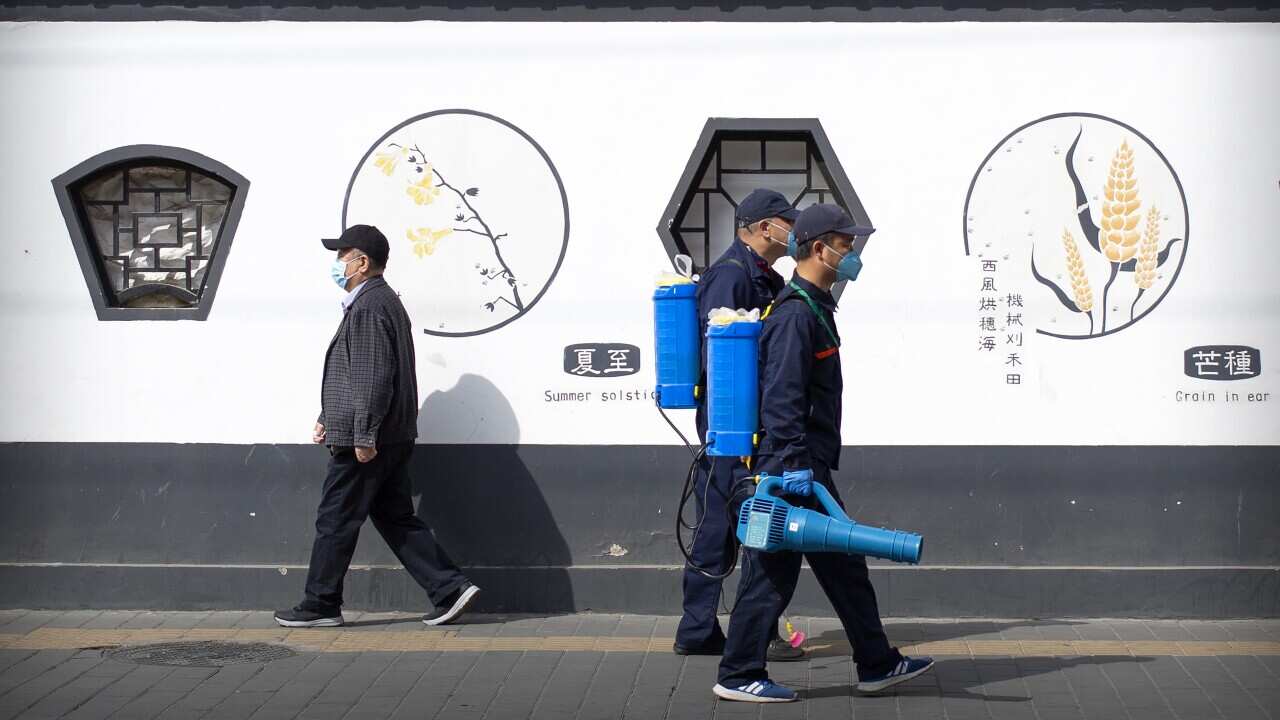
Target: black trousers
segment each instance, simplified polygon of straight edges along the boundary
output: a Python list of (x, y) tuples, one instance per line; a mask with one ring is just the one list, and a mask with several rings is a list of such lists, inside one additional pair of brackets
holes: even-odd
[[(800, 574), (802, 555), (794, 552), (766, 553), (743, 548), (744, 554), (736, 605), (731, 617), (725, 650), (719, 667), (718, 682), (727, 687), (736, 687), (767, 678), (767, 649), (780, 613), (791, 601)], [(890, 646), (882, 625), (875, 595), (864, 556), (839, 553), (807, 553), (804, 557), (839, 617), (854, 651), (854, 658), (859, 674), (877, 674), (890, 668), (902, 658), (897, 650)], [(814, 466), (814, 481), (822, 483), (843, 507), (827, 467)], [(815, 499), (786, 496), (788, 502), (814, 509), (820, 508)], [(736, 509), (746, 496), (734, 497)]]
[(335, 448), (330, 460), (319, 507), (307, 581), (304, 608), (326, 614), (338, 612), (342, 606), (344, 577), (349, 568), (361, 527), (370, 517), (375, 527), (416, 582), (425, 589), (432, 603), (438, 607), (453, 592), (465, 583), (466, 579), (434, 537), (431, 531), (414, 513), (408, 464), (415, 444), (408, 442), (379, 447), (376, 457), (368, 463), (358, 463), (352, 448)]
[[(695, 471), (694, 490), (700, 523), (692, 539), (690, 554), (693, 562), (709, 573), (717, 574), (725, 572), (734, 558), (733, 534), (735, 529), (728, 515), (729, 496), (735, 481), (746, 476), (748, 471), (736, 457), (709, 457), (703, 459)], [(687, 562), (683, 572), (683, 614), (677, 629), (675, 642), (685, 648), (700, 649), (720, 644), (724, 637), (717, 618), (717, 607), (720, 601), (722, 580), (710, 578), (695, 570)]]

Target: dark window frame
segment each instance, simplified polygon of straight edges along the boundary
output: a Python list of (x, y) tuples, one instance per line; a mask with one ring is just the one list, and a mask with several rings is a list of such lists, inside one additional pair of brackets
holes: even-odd
[[(720, 144), (726, 141), (758, 141), (805, 142), (809, 156), (817, 158), (819, 165), (806, 171), (823, 173), (828, 185), (826, 192), (835, 196), (832, 200), (846, 209), (858, 224), (875, 226), (858, 197), (818, 118), (708, 118), (656, 228), (673, 268), (675, 257), (680, 254), (691, 255), (698, 270), (704, 269), (704, 263), (691, 252), (677, 230), (700, 190), (698, 183), (714, 158), (721, 159)], [(709, 242), (709, 235), (704, 230), (704, 241)], [(715, 258), (707, 258), (708, 264)]]
[[(205, 320), (209, 315), (242, 213), (250, 183), (247, 179), (224, 164), (197, 152), (178, 147), (154, 145), (131, 145), (112, 149), (98, 154), (80, 163), (51, 181), (98, 319), (102, 321), (127, 320)], [(231, 194), (201, 289), (191, 307), (161, 307), (147, 308), (123, 307), (116, 302), (127, 299), (134, 287), (117, 294), (108, 285), (105, 268), (90, 228), (84, 205), (77, 195), (86, 182), (115, 167), (126, 168), (150, 163), (177, 166), (209, 176), (230, 186)], [(162, 292), (182, 298), (180, 289), (148, 284), (146, 293)]]

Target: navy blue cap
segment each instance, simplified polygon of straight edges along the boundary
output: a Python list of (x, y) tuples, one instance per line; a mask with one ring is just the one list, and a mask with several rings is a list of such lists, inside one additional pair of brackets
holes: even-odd
[(799, 243), (808, 242), (824, 234), (833, 232), (849, 236), (867, 236), (875, 231), (875, 227), (858, 225), (843, 208), (833, 204), (816, 204), (803, 209), (793, 227), (793, 231)]
[(780, 217), (790, 222), (794, 222), (799, 214), (793, 205), (780, 193), (773, 190), (762, 188), (757, 188), (747, 195), (738, 205), (736, 209), (735, 218), (739, 225), (747, 225), (774, 217)]

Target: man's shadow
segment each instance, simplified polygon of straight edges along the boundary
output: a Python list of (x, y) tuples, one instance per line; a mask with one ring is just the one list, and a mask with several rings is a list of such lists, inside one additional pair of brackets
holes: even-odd
[[(914, 679), (881, 695), (930, 696), (979, 700), (987, 702), (1030, 702), (1031, 695), (1000, 695), (974, 689), (988, 684), (1054, 672), (1081, 665), (1148, 662), (1153, 658), (1125, 656), (1079, 656), (1075, 657), (1044, 657), (1026, 658), (1024, 662), (999, 657), (947, 658), (938, 660), (932, 673)], [(905, 628), (915, 626), (922, 638), (904, 641), (890, 637), (893, 643), (937, 642), (1014, 628), (1071, 626), (1084, 624), (1067, 620), (975, 620), (957, 622), (897, 624)], [(824, 632), (808, 640), (808, 656), (817, 662), (825, 658), (849, 658), (852, 652), (847, 637), (841, 628)], [(807, 690), (801, 693), (806, 698), (839, 697), (860, 695), (851, 683)], [(895, 623), (889, 623), (886, 629), (892, 636)]]
[[(464, 373), (451, 390), (433, 392), (423, 401), (418, 418), (419, 439), (410, 463), (419, 517), (430, 526), (451, 557), (482, 590), (475, 609), (484, 612), (561, 612), (574, 610), (574, 599), (567, 567), (572, 564), (571, 552), (534, 477), (519, 456), (520, 427), (509, 401), (490, 381), (477, 375)], [(434, 437), (483, 437), (485, 444), (437, 444)]]
[[(1035, 699), (1029, 687), (1025, 695), (992, 693), (984, 689), (988, 685), (1062, 671), (1073, 667), (1111, 664), (1151, 662), (1154, 658), (1133, 656), (1077, 656), (1073, 657), (1046, 657), (1024, 658), (1031, 662), (1019, 663), (1014, 659), (994, 657), (978, 657), (974, 658), (952, 657), (937, 660), (932, 671), (884, 692), (866, 695), (872, 697), (908, 696), (965, 699), (983, 703), (1026, 703)], [(864, 696), (850, 683), (802, 690), (798, 693), (805, 699), (837, 697)]]

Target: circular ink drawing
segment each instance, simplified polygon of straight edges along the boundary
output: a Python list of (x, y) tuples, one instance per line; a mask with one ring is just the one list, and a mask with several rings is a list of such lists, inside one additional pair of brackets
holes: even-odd
[(470, 110), (440, 110), (413, 117), (385, 133), (365, 154), (352, 175), (343, 209), (343, 228), (362, 223), (379, 227), (392, 246), (387, 274), (417, 324), (428, 334), (443, 336), (471, 336), (496, 330), (526, 314), (544, 294), (556, 276), (567, 249), (569, 226), (567, 198), (560, 177), (546, 152), (527, 134), (502, 118)]
[(1041, 118), (1016, 129), (992, 150), (975, 173), (966, 201), (963, 222), (966, 254), (979, 258), (985, 290), (995, 269), (1005, 286), (994, 290), (1017, 291), (1028, 321), (1040, 334), (1067, 339), (1087, 339), (1112, 334), (1132, 325), (1154, 310), (1176, 282), (1186, 256), (1190, 220), (1180, 179), (1163, 154), (1142, 134), (1122, 122), (1096, 114), (1066, 113)]

